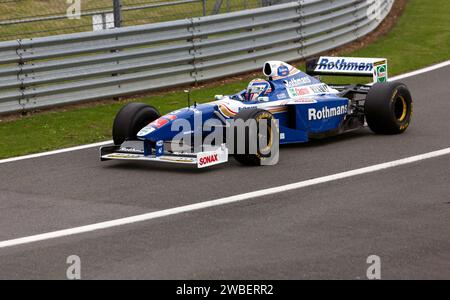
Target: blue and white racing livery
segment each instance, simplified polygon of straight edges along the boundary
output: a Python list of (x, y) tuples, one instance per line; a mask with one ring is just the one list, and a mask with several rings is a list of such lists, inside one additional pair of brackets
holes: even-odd
[[(144, 160), (191, 164), (201, 168), (225, 162), (231, 153), (243, 164), (260, 165), (278, 149), (277, 144), (300, 143), (361, 128), (368, 124), (374, 133), (391, 134), (404, 132), (410, 123), (412, 108), (412, 101), (410, 93), (404, 84), (387, 82), (387, 61), (382, 59), (321, 57), (307, 61), (307, 74), (284, 62), (278, 61), (267, 61), (262, 68), (266, 79), (255, 79), (250, 82), (245, 90), (233, 95), (217, 95), (216, 100), (208, 103), (191, 105), (162, 116), (153, 107), (140, 103), (131, 103), (122, 108), (117, 115), (113, 127), (114, 146), (102, 147), (101, 152), (101, 160)], [(227, 139), (204, 148), (205, 139), (216, 130), (222, 130), (225, 136), (230, 135), (230, 121), (241, 120), (245, 121), (254, 120), (258, 122), (276, 120), (276, 124), (262, 133), (259, 128), (247, 130), (243, 141), (234, 139), (232, 147)], [(312, 75), (320, 74), (372, 76), (375, 83), (371, 85), (350, 84), (346, 85), (328, 85)], [(237, 144), (241, 143), (248, 144), (251, 137), (265, 135), (270, 147), (268, 151), (271, 155), (263, 155), (258, 146), (251, 152), (248, 146), (242, 147), (244, 153), (237, 152)], [(173, 150), (173, 141), (192, 141), (182, 150)], [(194, 141), (200, 141), (200, 145), (195, 145)]]

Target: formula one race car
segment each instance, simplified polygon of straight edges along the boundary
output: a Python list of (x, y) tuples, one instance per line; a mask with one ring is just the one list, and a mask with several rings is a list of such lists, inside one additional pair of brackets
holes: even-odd
[[(372, 131), (378, 134), (396, 134), (404, 132), (410, 123), (412, 112), (412, 98), (406, 85), (398, 82), (387, 82), (387, 59), (363, 58), (321, 57), (308, 60), (306, 74), (288, 64), (280, 61), (269, 61), (264, 64), (263, 73), (267, 79), (256, 79), (251, 81), (246, 89), (237, 94), (226, 96), (217, 95), (215, 101), (205, 104), (194, 104), (161, 116), (155, 108), (143, 103), (129, 103), (118, 112), (113, 125), (113, 134), (114, 146), (101, 147), (101, 160), (136, 160), (168, 162), (194, 165), (201, 168), (226, 162), (232, 153), (238, 162), (248, 165), (276, 164), (278, 157), (278, 144), (302, 143), (315, 138), (321, 138), (362, 128), (367, 124)], [(374, 83), (370, 85), (353, 84), (345, 85), (329, 85), (321, 82), (316, 75), (372, 76)], [(236, 123), (245, 129), (239, 135)], [(252, 127), (250, 121), (257, 125)], [(264, 122), (266, 126), (258, 126)]]

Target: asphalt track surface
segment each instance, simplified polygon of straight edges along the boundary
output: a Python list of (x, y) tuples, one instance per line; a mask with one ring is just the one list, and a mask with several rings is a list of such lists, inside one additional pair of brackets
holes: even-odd
[[(365, 279), (369, 254), (381, 257), (381, 275), (383, 279), (450, 279), (450, 154), (376, 172), (240, 202), (92, 232), (0, 249), (0, 279), (66, 279), (66, 257), (77, 254), (81, 259), (81, 277), (85, 279)], [(450, 66), (401, 80), (409, 86), (414, 99), (413, 123), (404, 135), (378, 136), (365, 129), (345, 135), (301, 145), (282, 146), (279, 165), (266, 167), (245, 167), (232, 160), (226, 165), (200, 170), (184, 167), (123, 162), (99, 162), (96, 148), (0, 164), (0, 241), (7, 240), (181, 206), (319, 177), (450, 147), (450, 101), (449, 92)]]

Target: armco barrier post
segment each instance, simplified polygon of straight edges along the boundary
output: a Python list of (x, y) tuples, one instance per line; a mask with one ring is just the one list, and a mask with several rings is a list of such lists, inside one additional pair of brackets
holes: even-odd
[(121, 27), (122, 23), (122, 7), (121, 0), (113, 0), (113, 4), (114, 20), (114, 27), (117, 28)]

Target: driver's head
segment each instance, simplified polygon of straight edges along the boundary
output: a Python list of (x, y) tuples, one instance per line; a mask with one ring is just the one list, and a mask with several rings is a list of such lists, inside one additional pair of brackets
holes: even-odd
[(272, 91), (270, 83), (268, 81), (261, 79), (253, 79), (249, 84), (246, 90), (246, 92), (244, 96), (244, 100), (247, 101), (255, 101), (260, 97), (265, 95), (271, 92)]

